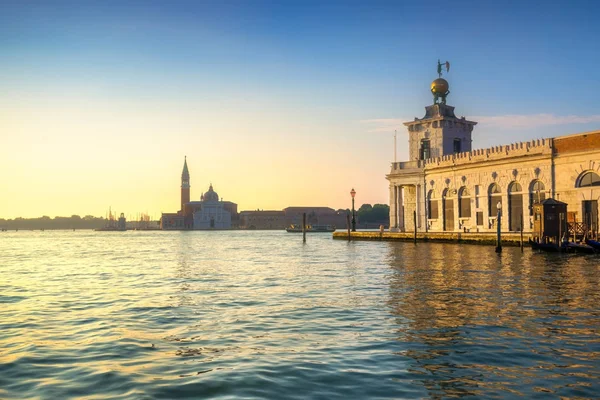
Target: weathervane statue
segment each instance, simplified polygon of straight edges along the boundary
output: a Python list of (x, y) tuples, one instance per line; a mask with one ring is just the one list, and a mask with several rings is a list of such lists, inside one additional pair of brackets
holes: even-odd
[(450, 65), (449, 61), (444, 62), (446, 63), (441, 63), (439, 59), (438, 60), (437, 72), (439, 76), (440, 79), (442, 76), (442, 70), (444, 65), (446, 68), (446, 72), (449, 72)]
[(431, 87), (431, 91), (434, 97), (434, 104), (446, 104), (446, 97), (449, 93), (449, 85), (447, 81), (441, 77), (444, 66), (447, 72), (449, 72), (450, 64), (448, 61), (442, 64), (438, 58), (437, 68), (437, 72), (439, 77), (432, 82)]

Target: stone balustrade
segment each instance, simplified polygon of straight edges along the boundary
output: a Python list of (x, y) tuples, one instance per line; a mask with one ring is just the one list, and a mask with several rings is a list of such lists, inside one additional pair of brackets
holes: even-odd
[(425, 160), (415, 160), (413, 161), (408, 161), (398, 162), (392, 163), (391, 170), (392, 174), (395, 171), (399, 170), (410, 169), (416, 169), (423, 168), (425, 164)]
[(448, 166), (478, 162), (504, 159), (508, 157), (514, 157), (540, 154), (550, 154), (552, 151), (552, 139), (537, 139), (532, 141), (513, 143), (508, 145), (496, 146), (484, 149), (477, 149), (472, 151), (445, 155), (440, 157), (436, 157), (425, 160), (425, 166), (429, 168), (443, 167)]

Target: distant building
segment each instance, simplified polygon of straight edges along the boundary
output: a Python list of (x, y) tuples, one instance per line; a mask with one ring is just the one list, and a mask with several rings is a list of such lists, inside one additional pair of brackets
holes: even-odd
[(161, 216), (160, 225), (161, 229), (167, 230), (231, 229), (238, 226), (238, 221), (237, 204), (232, 202), (219, 200), (219, 196), (214, 190), (211, 184), (207, 193), (202, 195), (200, 201), (190, 201), (190, 177), (186, 159), (185, 158), (181, 179), (181, 209), (175, 213), (163, 213)]
[(408, 127), (410, 160), (401, 162), (394, 162), (385, 178), (389, 181), (390, 195), (390, 229), (401, 231), (416, 231), (481, 232), (494, 232), (497, 228), (498, 207), (501, 207), (501, 227), (503, 231), (520, 231), (522, 217), (524, 232), (532, 232), (534, 225), (533, 204), (550, 197), (568, 203), (568, 215), (558, 217), (567, 219), (577, 231), (598, 232), (598, 202), (600, 198), (600, 131), (522, 142), (476, 150), (471, 149), (471, 134), (476, 122), (456, 117), (452, 106), (445, 105), (445, 98), (448, 93), (448, 82), (440, 77), (432, 83), (431, 90), (434, 95), (434, 104), (426, 107), (425, 117), (404, 123)]
[(237, 216), (237, 204), (227, 201), (219, 200), (219, 196), (213, 189), (212, 183), (208, 191), (201, 196), (199, 207), (195, 207), (195, 211), (193, 213), (193, 225), (194, 229), (230, 229), (233, 227), (233, 223)]
[(307, 216), (307, 224), (334, 225), (341, 230), (346, 227), (346, 212), (343, 210), (337, 210), (327, 207), (288, 207), (280, 211), (271, 210), (263, 211), (259, 210), (253, 211), (244, 211), (240, 212), (240, 228), (245, 229), (284, 229), (293, 224), (301, 224), (304, 212)]
[(276, 211), (272, 210), (262, 211), (257, 210), (255, 211), (243, 211), (239, 213), (240, 229), (275, 229), (282, 230), (288, 226), (286, 219), (285, 211)]

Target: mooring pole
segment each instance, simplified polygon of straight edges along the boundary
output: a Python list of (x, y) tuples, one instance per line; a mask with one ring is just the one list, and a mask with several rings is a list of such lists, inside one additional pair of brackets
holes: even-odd
[(521, 218), (520, 235), (520, 245), (521, 251), (522, 253), (524, 249), (523, 238), (523, 215), (521, 212)]
[(347, 223), (348, 237), (349, 242), (351, 239), (351, 229), (350, 216), (348, 213), (346, 216)]
[(306, 241), (306, 213), (303, 213), (302, 231), (303, 235), (303, 243), (307, 242)]
[(497, 220), (497, 245), (495, 251), (497, 253), (501, 253), (502, 251), (501, 238), (501, 221), (502, 213), (501, 208), (501, 204), (499, 201), (498, 205)]
[(417, 216), (416, 211), (417, 210), (413, 211), (414, 233), (414, 244), (418, 243), (417, 242)]

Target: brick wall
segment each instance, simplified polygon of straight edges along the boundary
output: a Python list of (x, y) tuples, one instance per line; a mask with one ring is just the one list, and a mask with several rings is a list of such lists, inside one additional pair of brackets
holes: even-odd
[(600, 131), (584, 134), (572, 136), (560, 137), (554, 139), (554, 150), (557, 154), (592, 150), (596, 149), (600, 149)]

